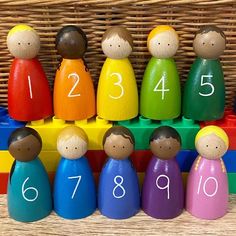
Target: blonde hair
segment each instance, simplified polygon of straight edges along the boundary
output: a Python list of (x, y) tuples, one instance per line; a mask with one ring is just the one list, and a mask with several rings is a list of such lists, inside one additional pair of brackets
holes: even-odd
[(174, 29), (174, 28), (168, 25), (160, 25), (156, 27), (149, 33), (147, 41), (147, 45), (149, 46), (150, 41), (158, 34), (168, 31), (173, 31), (176, 35), (178, 39), (178, 35)]
[(35, 31), (33, 28), (27, 25), (23, 24), (18, 24), (20, 25), (17, 25), (10, 30), (7, 37), (9, 37), (16, 33), (16, 32), (29, 31)]
[(75, 126), (68, 126), (63, 129), (62, 130), (59, 134), (57, 140), (57, 142), (61, 142), (66, 141), (72, 138), (76, 137), (80, 138), (88, 144), (88, 139), (87, 135), (83, 129), (79, 127)]
[(207, 126), (201, 129), (197, 134), (195, 138), (195, 145), (197, 141), (201, 138), (208, 135), (213, 134), (217, 136), (218, 137), (223, 140), (227, 148), (228, 148), (229, 144), (229, 140), (227, 135), (225, 131), (221, 128), (217, 126), (209, 125), (211, 126)]

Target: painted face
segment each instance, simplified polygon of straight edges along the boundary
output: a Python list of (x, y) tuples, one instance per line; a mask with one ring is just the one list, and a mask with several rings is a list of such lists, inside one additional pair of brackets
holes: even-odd
[(61, 36), (58, 40), (56, 48), (58, 52), (59, 55), (66, 59), (77, 59), (82, 58), (86, 50), (86, 42), (85, 40), (79, 32), (74, 30), (72, 31), (66, 32), (63, 34)]
[(174, 30), (169, 30), (158, 34), (151, 39), (148, 46), (148, 49), (152, 56), (156, 57), (157, 58), (169, 58), (173, 57), (176, 53), (178, 49), (179, 45), (179, 41), (178, 36)]
[(122, 59), (126, 58), (130, 55), (132, 51), (132, 47), (130, 46), (129, 42), (124, 40), (117, 35), (115, 35), (107, 39), (105, 39), (102, 43), (102, 49), (105, 55), (110, 58), (115, 59)]
[(41, 150), (41, 144), (38, 139), (34, 136), (32, 135), (30, 135), (23, 138), (22, 139), (11, 143), (9, 147), (9, 151), (12, 156), (17, 160), (19, 161), (26, 162), (33, 160), (38, 156)]
[(115, 159), (122, 160), (128, 158), (133, 151), (134, 147), (134, 146), (130, 141), (128, 138), (125, 138), (121, 135), (117, 135), (111, 134), (109, 137), (108, 136), (104, 145), (104, 150), (107, 155)]
[(160, 138), (156, 140), (151, 141), (150, 146), (152, 153), (156, 156), (161, 159), (166, 160), (174, 158), (179, 151), (181, 147), (180, 143), (177, 140), (170, 137), (171, 138)]
[(197, 56), (207, 59), (216, 59), (221, 55), (222, 55), (225, 49), (225, 44), (226, 44), (225, 40), (221, 35), (221, 34), (214, 31), (209, 31), (211, 32), (201, 34), (197, 34), (194, 40), (193, 44), (193, 48)]
[(196, 143), (196, 149), (200, 155), (201, 156), (208, 159), (218, 159), (220, 158), (226, 153), (227, 149), (226, 145), (225, 145), (224, 141), (214, 134), (210, 134), (200, 138)]
[(27, 30), (29, 31), (22, 31), (16, 32), (12, 35), (8, 36), (7, 41), (7, 45), (10, 52), (14, 57), (22, 59), (31, 59), (36, 57), (39, 51), (40, 47), (40, 39), (36, 31), (32, 30)]
[(60, 155), (67, 159), (77, 159), (83, 156), (87, 151), (87, 144), (84, 140), (77, 136), (73, 136), (69, 138), (65, 140), (66, 139), (59, 139), (57, 142), (57, 148)]

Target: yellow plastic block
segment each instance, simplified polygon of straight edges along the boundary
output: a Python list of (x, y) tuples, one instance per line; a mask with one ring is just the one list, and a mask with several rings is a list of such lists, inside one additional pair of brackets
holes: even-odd
[(89, 145), (88, 149), (91, 150), (102, 150), (103, 148), (102, 141), (105, 133), (111, 126), (112, 128), (112, 123), (98, 117), (87, 120), (78, 121), (72, 122), (66, 122), (63, 120), (53, 117), (52, 119), (42, 120), (34, 122), (28, 123), (26, 126), (34, 129), (37, 130), (41, 137), (43, 141), (43, 145), (42, 150), (53, 151), (57, 150), (56, 149), (56, 143), (58, 135), (61, 129), (69, 125), (75, 125), (80, 127), (84, 129), (84, 130), (87, 134), (89, 139)]
[(14, 159), (7, 150), (3, 151), (0, 151), (0, 173), (9, 173), (11, 169), (12, 164), (14, 160)]

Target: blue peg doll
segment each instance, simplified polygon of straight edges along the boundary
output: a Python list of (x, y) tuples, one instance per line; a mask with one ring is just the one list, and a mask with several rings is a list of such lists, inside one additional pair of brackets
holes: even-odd
[(14, 131), (9, 138), (8, 142), (9, 152), (15, 159), (10, 172), (7, 194), (9, 216), (17, 221), (26, 222), (31, 222), (39, 220), (49, 215), (52, 209), (52, 202), (50, 185), (48, 176), (44, 166), (38, 157), (42, 147), (42, 140), (38, 133), (34, 129), (26, 127), (19, 128)]
[(109, 157), (108, 161), (103, 168), (100, 176), (98, 192), (98, 207), (102, 215), (103, 215), (109, 218), (118, 219), (123, 219), (128, 218), (134, 215), (139, 211), (140, 207), (140, 194), (137, 174), (131, 163), (129, 159), (130, 154), (133, 152), (134, 146), (134, 138), (131, 132), (127, 128), (120, 126), (110, 128), (104, 135), (103, 142), (104, 150)]
[(58, 166), (54, 182), (54, 209), (56, 213), (60, 216), (64, 218), (71, 219), (78, 219), (86, 217), (92, 214), (96, 209), (96, 193), (95, 184), (91, 168), (90, 167), (88, 161), (84, 155), (87, 151), (88, 142), (88, 138), (84, 130), (78, 127), (74, 126), (68, 126), (61, 131), (58, 137), (57, 142), (57, 148), (62, 157)]

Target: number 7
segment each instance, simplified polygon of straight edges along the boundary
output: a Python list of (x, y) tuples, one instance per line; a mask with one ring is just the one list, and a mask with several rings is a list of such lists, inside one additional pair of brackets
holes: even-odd
[(81, 180), (82, 176), (71, 176), (67, 178), (70, 179), (78, 179), (75, 187), (73, 193), (71, 197), (71, 199), (73, 199), (77, 190)]

